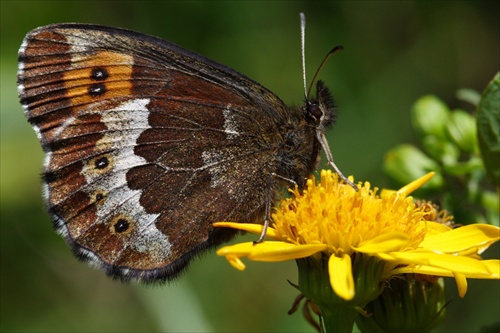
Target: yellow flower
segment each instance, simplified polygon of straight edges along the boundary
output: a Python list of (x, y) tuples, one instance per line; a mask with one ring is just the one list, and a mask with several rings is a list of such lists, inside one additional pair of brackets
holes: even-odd
[[(247, 257), (252, 260), (270, 262), (311, 257), (328, 257), (329, 282), (336, 295), (347, 301), (353, 300), (357, 294), (353, 274), (353, 264), (356, 257), (367, 256), (382, 264), (380, 284), (396, 275), (411, 273), (455, 277), (460, 296), (464, 296), (467, 289), (467, 278), (500, 279), (500, 260), (482, 260), (479, 254), (500, 238), (499, 228), (490, 225), (478, 224), (452, 229), (440, 220), (437, 213), (429, 210), (429, 205), (416, 204), (409, 194), (429, 180), (434, 174), (428, 174), (397, 191), (382, 190), (381, 194), (367, 182), (358, 184), (359, 191), (338, 181), (338, 177), (329, 170), (322, 170), (319, 184), (312, 179), (308, 180), (306, 189), (301, 194), (297, 189), (293, 190), (293, 197), (282, 201), (272, 217), (273, 223), (266, 233), (266, 237), (271, 240), (257, 244), (247, 242), (221, 248), (216, 254), (225, 257), (238, 270), (246, 269), (241, 257)], [(234, 228), (261, 235), (262, 224), (246, 224), (226, 222), (218, 222), (213, 226)]]

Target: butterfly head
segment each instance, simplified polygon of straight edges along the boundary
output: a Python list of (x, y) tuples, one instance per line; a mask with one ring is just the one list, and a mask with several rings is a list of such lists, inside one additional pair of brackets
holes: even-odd
[(306, 118), (315, 124), (315, 127), (321, 131), (322, 131), (332, 125), (335, 120), (335, 104), (332, 96), (329, 89), (325, 86), (323, 81), (318, 81), (316, 85), (316, 98), (312, 100), (306, 99), (304, 110), (306, 114)]
[(335, 120), (335, 107), (334, 100), (329, 90), (322, 81), (317, 81), (316, 88), (316, 98), (312, 100), (306, 97), (306, 101), (304, 110), (306, 114), (306, 119), (315, 126), (316, 137), (326, 156), (328, 164), (332, 167), (342, 180), (356, 190), (358, 190), (357, 186), (350, 181), (347, 177), (346, 178), (335, 164), (325, 135), (325, 131)]

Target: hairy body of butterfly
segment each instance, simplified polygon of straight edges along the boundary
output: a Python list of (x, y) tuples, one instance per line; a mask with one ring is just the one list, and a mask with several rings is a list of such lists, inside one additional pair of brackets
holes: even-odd
[(263, 218), (267, 203), (282, 184), (280, 177), (268, 178), (274, 174), (294, 181), (303, 189), (306, 177), (316, 168), (324, 129), (333, 121), (333, 100), (321, 81), (317, 83), (317, 98), (302, 107), (289, 108), (273, 93), (238, 72), (158, 38), (127, 30), (102, 26), (78, 24), (59, 24), (39, 28), (28, 33), (19, 51), (18, 91), (26, 116), (34, 128), (46, 154), (43, 181), (45, 201), (56, 229), (64, 238), (77, 256), (103, 269), (107, 274), (126, 280), (156, 281), (175, 277), (195, 254), (230, 239), (236, 232), (224, 228), (214, 229), (212, 222), (223, 221), (254, 222)]

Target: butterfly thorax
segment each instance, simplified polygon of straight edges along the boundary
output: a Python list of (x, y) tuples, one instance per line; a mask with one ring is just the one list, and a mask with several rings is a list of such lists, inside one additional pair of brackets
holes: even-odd
[(278, 125), (281, 130), (281, 143), (275, 154), (278, 174), (283, 177), (294, 181), (298, 185), (299, 189), (303, 189), (306, 179), (315, 169), (319, 161), (319, 155), (320, 145), (317, 138), (317, 131), (323, 131), (333, 123), (335, 115), (334, 112), (334, 103), (328, 88), (325, 87), (322, 81), (318, 81), (317, 86), (317, 94), (316, 99), (309, 101), (308, 99), (302, 107), (290, 107), (287, 112), (290, 116), (285, 124)]

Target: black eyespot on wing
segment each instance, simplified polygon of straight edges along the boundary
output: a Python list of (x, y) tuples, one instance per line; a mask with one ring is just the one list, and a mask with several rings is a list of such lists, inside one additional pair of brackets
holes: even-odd
[(104, 95), (106, 92), (106, 88), (105, 84), (101, 83), (95, 83), (97, 84), (93, 84), (88, 88), (88, 92), (91, 97), (98, 97)]
[(127, 220), (123, 219), (119, 219), (114, 225), (113, 227), (114, 227), (115, 232), (120, 233), (125, 232), (129, 227), (129, 223)]
[(93, 80), (98, 81), (102, 81), (106, 80), (109, 76), (109, 74), (107, 70), (105, 68), (97, 67), (98, 68), (93, 68), (91, 74), (90, 78)]
[(109, 165), (109, 161), (107, 157), (101, 157), (95, 161), (95, 167), (98, 169), (104, 169)]

